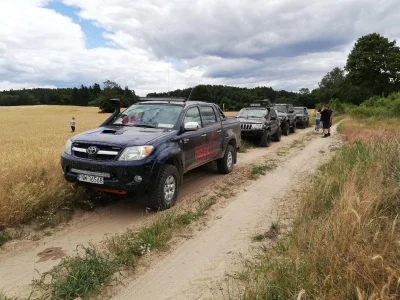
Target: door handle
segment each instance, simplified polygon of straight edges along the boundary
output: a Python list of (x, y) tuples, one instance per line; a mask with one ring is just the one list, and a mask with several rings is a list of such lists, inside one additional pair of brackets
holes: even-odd
[(204, 137), (207, 137), (207, 134), (203, 134), (200, 136)]
[(220, 129), (216, 131), (218, 132), (216, 133), (221, 133), (222, 130)]
[(183, 142), (186, 143), (191, 139), (183, 139)]

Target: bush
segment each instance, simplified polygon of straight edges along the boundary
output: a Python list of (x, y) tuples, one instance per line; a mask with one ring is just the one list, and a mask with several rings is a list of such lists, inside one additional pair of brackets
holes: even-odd
[(395, 93), (390, 95), (386, 98), (377, 96), (375, 96), (365, 101), (358, 107), (353, 108), (350, 112), (352, 116), (361, 117), (396, 117), (400, 116), (400, 93)]

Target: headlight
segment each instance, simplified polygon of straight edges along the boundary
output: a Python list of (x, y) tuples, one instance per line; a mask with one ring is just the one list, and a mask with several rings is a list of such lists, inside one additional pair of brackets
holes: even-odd
[(71, 154), (72, 142), (70, 138), (66, 143), (65, 145), (64, 152), (67, 154), (71, 155), (72, 153)]
[(257, 129), (255, 130), (259, 129), (262, 129), (263, 128), (263, 124), (253, 124), (252, 127), (252, 129)]
[(136, 146), (134, 147), (127, 147), (123, 152), (118, 160), (121, 161), (129, 161), (140, 160), (145, 158), (150, 155), (154, 148), (153, 146)]

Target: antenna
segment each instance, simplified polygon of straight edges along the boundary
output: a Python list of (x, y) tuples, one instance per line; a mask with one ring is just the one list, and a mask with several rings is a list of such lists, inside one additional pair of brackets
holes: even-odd
[(168, 61), (168, 96), (170, 95), (169, 91), (170, 93), (170, 73), (169, 75), (170, 68), (170, 64)]
[(191, 97), (193, 91), (196, 86), (192, 88), (189, 96), (186, 101), (189, 101)]

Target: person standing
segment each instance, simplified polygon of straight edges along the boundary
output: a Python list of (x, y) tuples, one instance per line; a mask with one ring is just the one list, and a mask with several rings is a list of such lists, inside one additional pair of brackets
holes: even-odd
[(332, 115), (332, 111), (328, 108), (328, 105), (324, 105), (324, 106), (321, 112), (321, 120), (323, 124), (323, 130), (324, 134), (322, 137), (322, 138), (326, 138), (330, 136), (330, 131)]
[(328, 105), (328, 109), (330, 112), (330, 127), (328, 129), (328, 136), (331, 136), (331, 128), (333, 116), (334, 115), (332, 110), (331, 110), (329, 106)]
[(73, 132), (75, 131), (75, 119), (73, 116), (70, 122), (71, 130), (71, 132)]
[(319, 110), (316, 113), (315, 128), (315, 130), (319, 132), (321, 115), (321, 109), (317, 109)]

